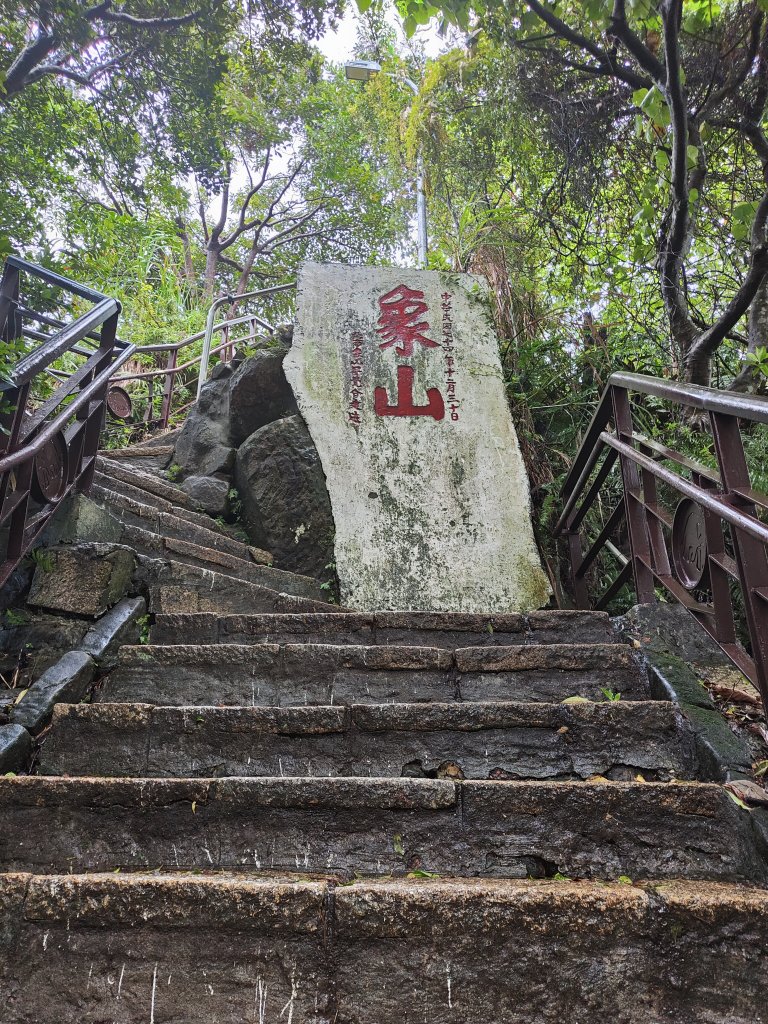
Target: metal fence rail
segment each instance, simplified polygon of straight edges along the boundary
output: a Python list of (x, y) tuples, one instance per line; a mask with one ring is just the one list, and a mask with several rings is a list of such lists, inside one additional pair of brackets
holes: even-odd
[[(92, 481), (100, 436), (106, 413), (106, 396), (113, 371), (134, 353), (134, 346), (125, 346), (115, 338), (120, 308), (118, 301), (13, 255), (6, 260), (0, 284), (0, 338), (9, 343), (23, 337), (34, 346), (17, 361), (2, 384), (0, 415), (0, 585), (4, 584), (48, 522), (62, 500), (73, 490), (87, 491)], [(35, 281), (55, 290), (65, 299), (74, 296), (94, 305), (67, 323), (49, 313), (35, 312), (23, 294), (22, 283)], [(57, 369), (52, 365), (68, 355), (76, 368)], [(50, 395), (40, 385), (53, 377), (57, 385)]]
[[(272, 334), (276, 329), (260, 316), (250, 313), (216, 322), (215, 316), (222, 304), (232, 306), (242, 301), (271, 296), (296, 288), (295, 281), (234, 296), (226, 296), (216, 300), (208, 311), (206, 329), (174, 343), (146, 345), (138, 349), (139, 354), (166, 354), (166, 366), (113, 376), (114, 385), (144, 380), (147, 385), (147, 405), (143, 420), (164, 429), (168, 427), (171, 414), (184, 412), (194, 399), (180, 407), (174, 407), (179, 376), (194, 367), (199, 367), (188, 383), (193, 383), (197, 398), (208, 376), (210, 357), (219, 354), (223, 362), (233, 359), (237, 345), (244, 345), (256, 338), (262, 329)], [(203, 341), (201, 352), (179, 362), (180, 351)], [(162, 380), (160, 415), (155, 417), (156, 385)], [(212, 347), (213, 334), (221, 334), (224, 340), (216, 346)], [(235, 332), (241, 327), (245, 333), (241, 335)], [(125, 408), (130, 409), (130, 397)]]
[[(768, 526), (764, 521), (768, 497), (753, 488), (741, 431), (768, 424), (768, 400), (629, 373), (615, 373), (608, 382), (562, 491), (563, 509), (554, 532), (566, 540), (574, 597), (578, 607), (606, 607), (626, 585), (634, 586), (639, 602), (654, 601), (658, 586), (685, 608), (741, 671), (759, 688), (764, 704), (768, 708)], [(686, 410), (695, 410), (710, 426), (717, 469), (708, 467), (636, 430), (632, 394), (637, 405), (647, 395)], [(582, 536), (585, 520), (605, 494), (619, 467), (621, 499), (603, 517), (597, 537), (587, 544)], [(587, 574), (605, 552), (618, 564), (618, 572), (603, 593), (591, 599)]]

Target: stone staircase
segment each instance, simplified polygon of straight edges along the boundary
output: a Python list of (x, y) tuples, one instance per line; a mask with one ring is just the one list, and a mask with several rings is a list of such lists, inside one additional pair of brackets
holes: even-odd
[(602, 613), (538, 612), (526, 616), (342, 611), (327, 603), (317, 582), (272, 568), (268, 558), (194, 510), (183, 491), (157, 475), (164, 454), (101, 459), (91, 498), (76, 512), (71, 551), (96, 563), (110, 546), (131, 548), (153, 620), (148, 644), (122, 646), (114, 669), (97, 683), (90, 703), (58, 703), (42, 741), (38, 774), (0, 778), (0, 985), (3, 1023), (222, 1024), (406, 1024), (576, 1022), (587, 1024), (758, 1024), (768, 1020), (764, 963), (768, 945), (766, 863), (751, 813), (703, 774), (691, 726), (672, 702), (652, 700), (642, 666)]

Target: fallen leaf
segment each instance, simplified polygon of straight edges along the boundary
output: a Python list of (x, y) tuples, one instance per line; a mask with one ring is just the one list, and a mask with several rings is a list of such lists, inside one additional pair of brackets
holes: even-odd
[(749, 804), (761, 806), (768, 806), (768, 792), (755, 782), (747, 779), (738, 779), (725, 784), (725, 789), (733, 796), (737, 797), (739, 801)]
[(749, 704), (755, 706), (762, 706), (761, 699), (742, 689), (719, 684), (715, 684), (710, 687), (710, 692), (714, 695), (730, 702)]

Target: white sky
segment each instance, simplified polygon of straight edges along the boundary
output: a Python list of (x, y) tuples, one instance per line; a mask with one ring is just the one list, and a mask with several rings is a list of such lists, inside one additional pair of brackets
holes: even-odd
[[(349, 0), (347, 10), (341, 19), (337, 31), (328, 31), (318, 40), (318, 47), (325, 57), (336, 62), (340, 63), (352, 58), (358, 18), (354, 0)], [(426, 57), (433, 58), (450, 46), (446, 39), (441, 39), (437, 32), (436, 21), (418, 31), (415, 38), (424, 46)], [(400, 37), (404, 40), (401, 20), (391, 5), (386, 16), (389, 23), (398, 30)]]

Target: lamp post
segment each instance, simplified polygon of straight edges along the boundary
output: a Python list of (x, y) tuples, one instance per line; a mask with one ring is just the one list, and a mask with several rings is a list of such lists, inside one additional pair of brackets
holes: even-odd
[[(417, 264), (423, 270), (427, 265), (427, 236), (426, 203), (424, 189), (423, 159), (420, 150), (417, 152), (416, 165), (417, 232)], [(357, 60), (345, 63), (345, 75), (348, 80), (367, 82), (383, 71), (381, 65), (376, 61)], [(417, 85), (409, 78), (402, 74), (385, 73), (390, 77), (400, 80), (412, 90), (414, 96), (418, 96), (419, 90)]]

